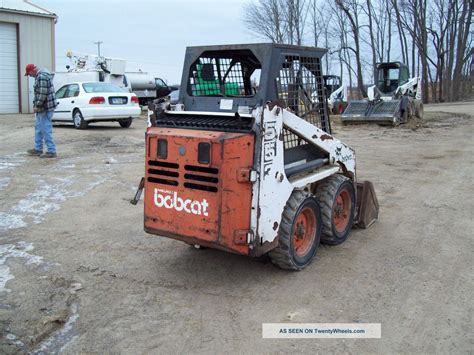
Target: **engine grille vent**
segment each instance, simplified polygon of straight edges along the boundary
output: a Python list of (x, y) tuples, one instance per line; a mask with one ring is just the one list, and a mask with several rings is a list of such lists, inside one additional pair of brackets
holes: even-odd
[(148, 176), (147, 180), (152, 183), (161, 184), (165, 185), (178, 186), (178, 181), (179, 175), (178, 168), (179, 170), (179, 165), (175, 163), (162, 162), (158, 161), (153, 161), (151, 160), (147, 162), (149, 166), (154, 167), (148, 169)]
[(185, 180), (184, 185), (186, 188), (199, 190), (217, 193), (218, 189), (217, 185), (219, 181), (218, 176), (218, 169), (214, 168), (210, 168), (190, 165), (185, 165), (186, 172), (184, 176)]

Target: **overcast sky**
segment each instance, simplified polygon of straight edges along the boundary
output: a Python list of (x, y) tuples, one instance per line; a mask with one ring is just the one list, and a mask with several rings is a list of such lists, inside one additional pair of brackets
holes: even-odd
[(56, 71), (62, 71), (69, 62), (65, 52), (71, 50), (87, 54), (97, 54), (97, 46), (94, 41), (102, 41), (101, 54), (105, 56), (126, 59), (128, 72), (142, 69), (166, 80), (171, 84), (179, 83), (186, 46), (195, 45), (260, 42), (245, 29), (242, 21), (244, 0), (116, 0), (33, 0), (32, 2), (58, 15), (58, 22), (56, 26)]

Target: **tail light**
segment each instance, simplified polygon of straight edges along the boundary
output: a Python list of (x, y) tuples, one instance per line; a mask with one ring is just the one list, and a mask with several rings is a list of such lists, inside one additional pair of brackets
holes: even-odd
[(105, 102), (105, 98), (103, 97), (92, 97), (89, 102), (89, 104), (104, 104)]
[(138, 104), (139, 102), (139, 100), (137, 96), (132, 96), (131, 99), (131, 103), (134, 104)]

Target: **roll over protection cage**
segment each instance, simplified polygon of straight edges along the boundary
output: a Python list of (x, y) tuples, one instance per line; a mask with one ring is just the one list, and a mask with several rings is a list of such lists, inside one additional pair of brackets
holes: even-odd
[[(292, 110), (295, 114), (331, 134), (331, 129), (327, 106), (327, 97), (323, 78), (321, 58), (328, 51), (321, 48), (265, 43), (262, 44), (224, 45), (187, 47), (184, 63), (180, 94), (178, 102), (184, 104), (186, 111), (242, 113), (242, 108), (252, 108), (264, 106), (268, 102), (276, 102)], [(251, 76), (260, 69), (260, 79), (257, 87), (252, 87)], [(227, 100), (227, 105), (222, 105), (223, 101)]]

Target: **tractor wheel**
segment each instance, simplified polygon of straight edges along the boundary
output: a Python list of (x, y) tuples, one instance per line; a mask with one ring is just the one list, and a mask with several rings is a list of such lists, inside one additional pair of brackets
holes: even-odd
[(341, 175), (336, 174), (326, 179), (317, 187), (316, 194), (321, 210), (322, 218), (322, 231), (321, 242), (326, 244), (337, 245), (343, 243), (348, 237), (353, 225), (355, 209), (355, 193), (354, 186), (351, 180)]
[(424, 114), (423, 104), (424, 103), (420, 102), (415, 106), (415, 116), (418, 118), (423, 119), (423, 112)]
[(269, 255), (273, 263), (284, 269), (298, 271), (310, 264), (315, 255), (320, 243), (321, 231), (321, 213), (318, 202), (313, 195), (307, 192), (297, 190), (293, 192), (289, 199), (283, 212), (278, 234), (279, 242), (278, 246), (269, 253)]
[(402, 123), (407, 123), (411, 115), (409, 106), (407, 106), (403, 111), (402, 109), (400, 116), (393, 124), (393, 126), (397, 126), (401, 124)]
[(405, 112), (402, 118), (403, 118), (402, 122), (400, 123), (407, 123), (411, 118), (415, 110), (414, 111), (413, 105), (411, 102), (406, 108)]
[(344, 112), (344, 106), (343, 102), (339, 101), (337, 101), (334, 103), (333, 110), (333, 114), (340, 115)]

